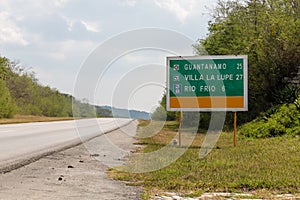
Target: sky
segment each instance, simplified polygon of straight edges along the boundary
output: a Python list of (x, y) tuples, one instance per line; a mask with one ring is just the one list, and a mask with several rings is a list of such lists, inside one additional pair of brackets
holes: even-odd
[(17, 61), (26, 69), (34, 71), (40, 83), (57, 89), (61, 92), (73, 95), (79, 99), (84, 99), (92, 104), (103, 105), (111, 105), (117, 107), (149, 111), (154, 111), (157, 106), (166, 86), (166, 56), (183, 55), (194, 55), (192, 45), (207, 35), (208, 22), (211, 18), (211, 12), (217, 0), (85, 0), (0, 0), (0, 55), (8, 58), (13, 61)]

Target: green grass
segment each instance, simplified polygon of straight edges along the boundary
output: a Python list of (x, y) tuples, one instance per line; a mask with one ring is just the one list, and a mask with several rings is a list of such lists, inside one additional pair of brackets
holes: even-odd
[[(114, 178), (131, 182), (131, 184), (144, 186), (146, 192), (161, 191), (172, 191), (184, 193), (194, 196), (198, 195), (204, 192), (214, 192), (218, 191), (227, 192), (254, 192), (261, 196), (260, 191), (264, 191), (269, 194), (274, 193), (299, 193), (300, 189), (300, 137), (290, 137), (286, 136), (282, 137), (249, 140), (238, 138), (238, 143), (237, 147), (233, 147), (233, 133), (222, 133), (220, 138), (215, 147), (209, 155), (203, 159), (198, 159), (199, 151), (205, 134), (198, 134), (190, 148), (177, 160), (168, 166), (157, 171), (146, 173), (134, 174), (111, 170), (111, 174)], [(144, 138), (139, 141), (146, 146), (141, 151), (146, 153), (160, 149), (166, 144), (170, 142), (175, 135), (174, 128), (174, 122), (169, 122), (165, 126), (159, 133), (149, 138)], [(139, 129), (139, 134), (145, 134), (142, 125)]]

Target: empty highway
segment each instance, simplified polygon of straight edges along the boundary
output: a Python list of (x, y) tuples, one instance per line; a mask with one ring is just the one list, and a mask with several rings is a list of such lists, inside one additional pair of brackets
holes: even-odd
[(108, 118), (102, 119), (88, 119), (67, 121), (32, 123), (20, 124), (4, 125), (0, 125), (0, 172), (6, 172), (23, 165), (31, 162), (43, 156), (75, 145), (118, 128), (119, 127), (129, 123), (131, 119), (118, 119)]

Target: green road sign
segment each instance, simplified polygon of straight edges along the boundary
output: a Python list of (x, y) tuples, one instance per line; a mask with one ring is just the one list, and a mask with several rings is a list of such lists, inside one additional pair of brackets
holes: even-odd
[(247, 66), (247, 56), (190, 56), (188, 57), (167, 57), (167, 110), (172, 111), (247, 111), (248, 107), (248, 99)]

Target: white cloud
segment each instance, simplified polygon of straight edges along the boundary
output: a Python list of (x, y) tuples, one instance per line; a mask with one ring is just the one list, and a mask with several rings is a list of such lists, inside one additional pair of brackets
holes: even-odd
[(0, 14), (0, 22), (1, 26), (0, 31), (0, 44), (18, 44), (24, 46), (28, 45), (30, 43), (24, 39), (24, 34), (20, 28), (15, 24), (13, 20), (11, 20), (10, 16), (7, 12), (3, 12), (1, 13)]
[(191, 15), (194, 7), (195, 7), (198, 1), (199, 4), (199, 1), (193, 0), (187, 0), (183, 1), (179, 0), (154, 0), (155, 4), (161, 8), (167, 10), (176, 16), (183, 25), (189, 15)]
[(50, 16), (63, 10), (66, 5), (72, 1), (73, 0), (25, 0), (27, 1), (21, 0), (0, 0), (0, 10), (2, 10), (10, 13), (14, 16), (14, 20), (18, 18), (22, 20), (25, 19), (30, 18), (28, 19), (37, 18), (43, 18), (48, 15), (49, 16)]
[(62, 19), (66, 22), (68, 31), (72, 31), (73, 30), (74, 20), (71, 19), (66, 16), (62, 15), (62, 17), (61, 15)]
[(134, 7), (136, 5), (137, 1), (138, 0), (120, 0), (120, 5)]
[[(38, 67), (36, 71), (41, 82), (69, 93), (72, 91), (72, 85), (76, 76), (77, 71), (90, 52), (105, 40), (110, 37), (124, 31), (144, 27), (162, 27), (180, 32), (194, 38), (195, 40), (199, 38), (199, 33), (205, 33), (204, 24), (206, 24), (205, 18), (201, 14), (205, 11), (204, 6), (208, 6), (218, 0), (146, 0), (142, 1), (132, 0), (121, 0), (107, 1), (91, 0), (87, 1), (69, 0), (0, 0), (0, 42), (1, 54), (13, 59), (18, 59), (26, 65)], [(119, 74), (127, 70), (129, 66), (139, 66), (146, 63), (160, 63), (165, 64), (165, 54), (159, 53), (143, 52), (133, 52), (121, 58), (116, 65), (116, 70)], [(161, 96), (161, 92), (157, 92), (158, 97), (153, 96), (153, 102), (157, 102)], [(140, 106), (150, 105), (151, 103), (141, 101)], [(113, 78), (114, 74), (110, 74), (109, 79), (118, 82)], [(182, 53), (182, 55), (189, 55), (193, 52)], [(117, 66), (122, 65), (122, 70)], [(181, 27), (177, 25), (181, 23)], [(173, 47), (177, 47), (175, 43)]]
[(99, 33), (101, 30), (99, 23), (95, 22), (87, 21), (83, 20), (79, 21), (85, 26), (86, 30), (92, 32)]
[(63, 7), (71, 1), (72, 0), (54, 0), (54, 2), (53, 2), (56, 7)]
[(56, 48), (54, 49), (49, 53), (48, 54), (49, 57), (56, 60), (65, 60), (74, 56), (77, 58), (82, 57), (83, 60), (85, 56), (88, 56), (86, 54), (92, 50), (95, 46), (94, 42), (87, 40), (83, 41), (69, 40), (65, 40), (67, 41), (62, 41), (56, 44), (55, 46), (59, 47), (59, 49)]

